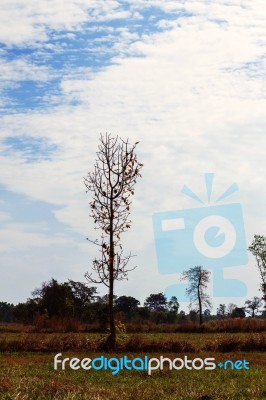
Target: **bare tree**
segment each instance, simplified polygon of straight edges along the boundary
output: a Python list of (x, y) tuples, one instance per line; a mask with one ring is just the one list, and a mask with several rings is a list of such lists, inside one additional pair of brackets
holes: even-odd
[(189, 284), (188, 288), (186, 289), (186, 293), (190, 299), (191, 304), (189, 305), (191, 306), (197, 302), (200, 320), (201, 325), (203, 321), (203, 311), (202, 313), (203, 306), (210, 307), (211, 309), (211, 303), (209, 295), (206, 293), (207, 287), (208, 282), (209, 284), (209, 279), (210, 271), (204, 269), (200, 266), (195, 266), (184, 272), (183, 271), (182, 278), (184, 280), (188, 280)]
[(259, 310), (262, 305), (262, 299), (260, 299), (260, 298), (256, 296), (249, 300), (246, 300), (245, 302), (246, 308), (245, 306), (246, 311), (250, 314), (252, 318), (254, 318), (256, 314)]
[(138, 162), (135, 152), (137, 142), (131, 147), (128, 140), (124, 141), (117, 136), (113, 137), (107, 133), (101, 136), (93, 172), (89, 172), (84, 182), (88, 192), (92, 192), (92, 199), (89, 204), (92, 212), (90, 216), (94, 219), (95, 229), (101, 229), (101, 239), (92, 240), (87, 239), (99, 246), (101, 257), (93, 261), (93, 270), (96, 274), (97, 278), (95, 278), (93, 273), (86, 273), (86, 278), (93, 283), (104, 283), (109, 289), (109, 312), (110, 334), (107, 343), (110, 348), (114, 348), (116, 341), (116, 330), (114, 318), (114, 282), (120, 280), (127, 279), (128, 273), (131, 269), (127, 268), (128, 263), (132, 255), (124, 256), (121, 241), (121, 234), (128, 230), (131, 226), (131, 222), (129, 219), (131, 202), (130, 199), (134, 194), (134, 187), (138, 178), (141, 177), (140, 170), (144, 164)]
[(251, 244), (248, 249), (255, 257), (256, 259), (261, 278), (261, 290), (263, 294), (263, 299), (265, 303), (265, 309), (266, 307), (266, 237), (261, 235), (254, 235), (254, 238)]

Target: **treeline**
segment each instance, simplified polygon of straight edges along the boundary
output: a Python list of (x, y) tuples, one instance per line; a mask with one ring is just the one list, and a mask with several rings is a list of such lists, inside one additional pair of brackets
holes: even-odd
[[(15, 305), (4, 302), (0, 302), (0, 322), (8, 323), (12, 322), (37, 325), (41, 328), (49, 325), (49, 321), (55, 321), (66, 319), (90, 325), (94, 325), (101, 329), (105, 329), (108, 325), (108, 295), (98, 297), (96, 287), (89, 287), (86, 284), (69, 280), (68, 282), (60, 283), (55, 279), (51, 279), (50, 281), (43, 283), (41, 288), (33, 290), (32, 296), (26, 302)], [(114, 306), (116, 319), (125, 323), (131, 323), (140, 324), (148, 321), (155, 324), (175, 324), (188, 321), (197, 322), (199, 316), (197, 310), (191, 310), (187, 315), (183, 310), (179, 310), (180, 306), (177, 298), (174, 296), (168, 301), (166, 297), (162, 292), (155, 294), (150, 294), (146, 299), (143, 306), (141, 306), (139, 300), (131, 296), (115, 296)], [(255, 317), (259, 312), (262, 302), (258, 297), (254, 298), (245, 302), (245, 306), (240, 308), (231, 303), (227, 307), (223, 303), (218, 307), (215, 314), (211, 314), (211, 310), (207, 309), (203, 312), (204, 322), (225, 319), (231, 317), (245, 318), (246, 314)]]

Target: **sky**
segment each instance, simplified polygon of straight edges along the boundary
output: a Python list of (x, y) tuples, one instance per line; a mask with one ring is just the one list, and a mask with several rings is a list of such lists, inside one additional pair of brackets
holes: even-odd
[[(124, 250), (135, 255), (130, 265), (138, 267), (129, 274), (129, 280), (115, 284), (116, 295), (132, 295), (142, 302), (151, 293), (161, 292), (174, 294), (182, 301), (181, 267), (168, 271), (159, 263), (153, 217), (159, 213), (185, 212), (193, 220), (199, 207), (204, 207), (204, 215), (210, 213), (210, 207), (220, 205), (229, 219), (232, 204), (240, 204), (245, 233), (242, 251), (246, 252), (247, 261), (222, 268), (225, 277), (242, 281), (246, 286), (246, 295), (222, 296), (214, 287), (214, 282), (219, 285), (220, 273), (213, 265), (209, 292), (214, 298), (214, 309), (220, 303), (243, 305), (245, 299), (259, 294), (260, 278), (254, 257), (246, 251), (255, 234), (265, 235), (266, 217), (265, 165), (266, 85), (266, 9), (264, 0), (104, 0), (40, 0), (37, 7), (34, 0), (1, 0), (0, 17), (0, 169), (0, 300), (15, 303), (27, 301), (33, 290), (53, 277), (61, 283), (70, 279), (85, 282), (84, 274), (90, 270), (98, 250), (85, 239), (97, 237), (88, 205), (90, 199), (82, 180), (93, 167), (100, 134), (107, 132), (138, 144), (136, 150), (139, 161), (143, 163), (142, 178), (137, 182), (131, 213), (132, 227), (123, 237)], [(216, 204), (216, 200), (235, 182), (239, 190)], [(184, 185), (202, 199), (201, 203), (181, 192)], [(206, 191), (206, 175), (214, 179), (210, 196)], [(183, 271), (193, 266), (188, 258)], [(99, 286), (98, 293), (106, 294), (105, 287)]]

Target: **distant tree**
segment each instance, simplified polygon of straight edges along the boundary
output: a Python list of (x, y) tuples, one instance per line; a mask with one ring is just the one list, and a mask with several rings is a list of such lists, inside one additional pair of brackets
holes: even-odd
[(189, 314), (189, 318), (192, 322), (196, 322), (198, 320), (198, 316), (199, 312), (198, 310), (193, 309), (191, 310), (190, 310)]
[(191, 268), (187, 271), (183, 272), (182, 277), (183, 280), (188, 280), (189, 284), (188, 288), (186, 289), (186, 293), (190, 299), (190, 306), (197, 303), (199, 313), (200, 325), (203, 321), (203, 310), (202, 312), (204, 306), (211, 307), (210, 296), (206, 292), (209, 281), (210, 271), (204, 270), (202, 266), (196, 266)]
[(231, 317), (234, 309), (237, 308), (237, 305), (233, 303), (229, 303), (227, 307), (227, 309), (226, 313), (228, 317)]
[(224, 319), (226, 316), (226, 305), (224, 304), (220, 304), (218, 308), (217, 309), (217, 317), (220, 319)]
[(176, 296), (172, 296), (169, 301), (168, 304), (168, 310), (176, 313), (177, 315), (179, 308), (179, 304), (178, 300)]
[(6, 322), (8, 323), (13, 321), (13, 315), (14, 305), (6, 302), (0, 302), (0, 322)]
[(171, 319), (169, 322), (169, 312), (165, 311), (152, 311), (151, 314), (151, 320), (156, 324), (160, 324), (171, 323)]
[(144, 307), (146, 307), (151, 311), (166, 311), (167, 305), (167, 299), (165, 295), (161, 292), (162, 293), (154, 294), (149, 294), (151, 295), (147, 297), (144, 303)]
[[(74, 316), (81, 319), (86, 315), (86, 311), (87, 307), (88, 307), (97, 300), (97, 296), (96, 295), (97, 291), (96, 287), (88, 287), (88, 285), (84, 283), (78, 282), (72, 281), (74, 280), (69, 280), (68, 283), (73, 295), (74, 307)], [(69, 295), (68, 291), (66, 295)]]
[[(109, 304), (109, 294), (106, 294), (104, 295), (100, 297), (99, 297), (98, 301), (101, 303)], [(113, 301), (115, 302), (118, 296), (117, 295), (113, 295)]]
[(96, 287), (88, 287), (87, 283), (76, 282), (72, 280), (69, 280), (68, 283), (74, 296), (76, 300), (79, 300), (81, 304), (85, 306), (86, 305), (91, 303), (95, 301), (96, 297), (97, 290)]
[(108, 322), (109, 312), (108, 303), (106, 302), (96, 301), (86, 306), (83, 312), (83, 319), (94, 323), (97, 322), (101, 331), (105, 331), (108, 327)]
[(149, 320), (151, 315), (151, 311), (146, 307), (138, 307), (137, 311), (137, 315), (138, 315), (140, 320)]
[(29, 316), (28, 311), (27, 304), (25, 303), (18, 303), (18, 304), (14, 306), (13, 317), (14, 315), (14, 321), (20, 323), (28, 323), (32, 322), (33, 318), (33, 316)]
[(236, 307), (235, 307), (232, 312), (232, 318), (245, 318), (245, 312), (244, 308)]
[(15, 323), (16, 322), (22, 323), (29, 324), (33, 322), (34, 318), (41, 310), (38, 299), (28, 299), (26, 303), (18, 303), (18, 304), (14, 306), (13, 313)]
[(100, 258), (94, 260), (92, 269), (96, 274), (95, 278), (92, 273), (86, 273), (86, 278), (92, 283), (102, 283), (109, 288), (109, 312), (110, 334), (106, 342), (109, 349), (114, 348), (116, 343), (116, 330), (114, 316), (114, 285), (115, 281), (126, 279), (130, 270), (127, 266), (132, 254), (124, 257), (121, 242), (121, 235), (131, 227), (131, 222), (129, 219), (131, 202), (130, 199), (134, 194), (134, 188), (138, 178), (141, 177), (140, 170), (144, 164), (139, 163), (135, 151), (138, 141), (131, 147), (128, 140), (125, 141), (117, 136), (113, 137), (109, 134), (101, 135), (93, 172), (89, 172), (84, 181), (87, 191), (92, 193), (92, 199), (89, 204), (96, 229), (100, 229), (102, 233), (100, 243), (97, 238), (95, 241), (91, 241), (99, 246), (100, 254)]
[(263, 299), (265, 303), (265, 309), (266, 307), (266, 236), (256, 235), (254, 235), (254, 239), (248, 249), (255, 256), (260, 274), (261, 280), (261, 290), (263, 294)]
[(184, 310), (181, 310), (179, 313), (178, 317), (178, 321), (180, 321), (181, 322), (186, 320), (187, 319), (186, 314)]
[(49, 317), (53, 317), (54, 316), (59, 317), (70, 316), (74, 316), (74, 310), (75, 300), (74, 295), (68, 283), (58, 283), (58, 281), (52, 278), (50, 281), (43, 283), (41, 288), (35, 289), (32, 293), (39, 307), (42, 312), (47, 312)]
[(137, 311), (138, 307), (140, 304), (139, 300), (138, 300), (131, 296), (119, 296), (115, 301), (115, 310), (119, 312), (123, 312), (128, 319), (130, 319), (134, 313), (135, 312)]
[(211, 313), (210, 309), (205, 309), (203, 313), (204, 317), (205, 322), (206, 321), (209, 321), (211, 318)]
[(246, 312), (251, 315), (252, 318), (254, 318), (257, 312), (258, 312), (262, 305), (262, 299), (256, 296), (252, 298), (254, 299), (248, 300), (246, 300), (245, 303), (246, 307), (245, 308)]

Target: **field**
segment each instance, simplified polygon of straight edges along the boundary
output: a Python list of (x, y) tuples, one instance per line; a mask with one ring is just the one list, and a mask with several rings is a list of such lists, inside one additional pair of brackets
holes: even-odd
[[(173, 399), (196, 400), (217, 400), (266, 399), (266, 333), (251, 334), (243, 333), (211, 333), (181, 333), (173, 334), (153, 333), (125, 335), (120, 337), (116, 354), (108, 354), (101, 350), (104, 337), (99, 334), (73, 333), (61, 334), (6, 332), (0, 332), (0, 399), (5, 400), (12, 399), (21, 400), (62, 399), (113, 400), (117, 399), (126, 400), (130, 399), (150, 400)], [(250, 370), (232, 370), (229, 366), (226, 370), (218, 368), (211, 370), (170, 370), (166, 367), (163, 371), (157, 370), (148, 375), (147, 371), (133, 371), (123, 370), (114, 375), (111, 370), (73, 370), (68, 367), (64, 370), (54, 370), (53, 362), (55, 354), (59, 352), (63, 353), (63, 357), (93, 358), (102, 355), (119, 358), (126, 354), (129, 358), (149, 356), (154, 357), (184, 358), (185, 354), (189, 359), (214, 357), (217, 364), (226, 360), (247, 360), (250, 364)]]

